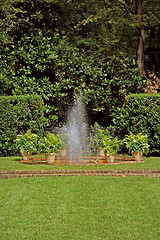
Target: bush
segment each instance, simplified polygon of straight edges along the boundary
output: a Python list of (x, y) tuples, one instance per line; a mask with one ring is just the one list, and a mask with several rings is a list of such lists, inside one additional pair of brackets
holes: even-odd
[(119, 133), (123, 138), (125, 134), (129, 134), (129, 132), (136, 134), (140, 132), (145, 132), (143, 133), (147, 134), (148, 140), (148, 142), (150, 146), (149, 151), (149, 155), (156, 155), (154, 156), (160, 155), (160, 95), (158, 94), (146, 94), (142, 93), (144, 94), (132, 94), (127, 96), (125, 104), (120, 108), (115, 108), (113, 114), (112, 113), (114, 127), (115, 126), (119, 128)]
[(0, 154), (5, 156), (6, 155), (14, 155), (18, 153), (20, 153), (19, 152), (16, 146), (16, 138), (18, 134), (22, 134), (26, 132), (28, 129), (32, 129), (32, 130), (40, 135), (42, 134), (44, 130), (43, 113), (43, 102), (40, 96), (34, 95), (29, 95), (27, 96), (10, 96), (8, 97), (0, 96), (0, 113), (1, 117), (0, 120)]
[(38, 136), (30, 131), (32, 130), (30, 128), (26, 133), (22, 135), (20, 133), (17, 137), (16, 142), (17, 140), (17, 145), (20, 150), (21, 154), (22, 154), (24, 153), (22, 152), (31, 153), (29, 154), (37, 152), (37, 148), (36, 148), (37, 146)]
[(42, 153), (48, 154), (53, 153), (57, 153), (60, 149), (62, 145), (62, 143), (59, 137), (59, 135), (55, 135), (54, 133), (47, 132), (46, 137), (42, 138), (38, 142), (39, 151)]
[(126, 95), (139, 92), (144, 83), (138, 73), (137, 62), (133, 59), (126, 58), (123, 56), (118, 56), (112, 55), (111, 57), (104, 55), (92, 55), (88, 56), (77, 49), (69, 45), (65, 37), (61, 37), (57, 31), (52, 37), (43, 35), (42, 31), (35, 30), (32, 37), (27, 35), (19, 36), (19, 41), (12, 46), (7, 44), (1, 47), (0, 50), (2, 53), (0, 57), (1, 64), (0, 69), (0, 83), (1, 87), (0, 92), (1, 95), (13, 95), (36, 94), (41, 95), (44, 102), (44, 115), (48, 123), (47, 127), (52, 127), (61, 122), (65, 121), (66, 114), (68, 111), (68, 106), (72, 105), (75, 96), (81, 92), (83, 93), (83, 99), (87, 106), (87, 111), (93, 124), (96, 120), (101, 125), (105, 126), (111, 124), (111, 119), (110, 114), (112, 110), (112, 106), (122, 106)]

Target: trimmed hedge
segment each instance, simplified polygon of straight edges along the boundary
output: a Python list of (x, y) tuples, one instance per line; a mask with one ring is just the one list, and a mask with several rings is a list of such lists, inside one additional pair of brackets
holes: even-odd
[(0, 155), (6, 156), (9, 155), (15, 155), (20, 152), (17, 149), (15, 140), (17, 135), (25, 133), (28, 129), (32, 129), (35, 133), (42, 134), (44, 130), (43, 113), (43, 101), (41, 97), (37, 95), (31, 95), (23, 96), (25, 95), (21, 96), (0, 96), (0, 117), (1, 115), (0, 122)]
[(144, 94), (132, 94), (127, 96), (125, 104), (120, 108), (114, 109), (114, 111), (112, 115), (113, 119), (113, 125), (119, 128), (119, 133), (123, 138), (126, 133), (127, 135), (130, 131), (134, 133), (144, 132), (147, 134), (148, 138), (149, 146), (150, 144), (149, 155), (151, 155), (160, 156), (160, 94), (146, 94), (142, 93)]

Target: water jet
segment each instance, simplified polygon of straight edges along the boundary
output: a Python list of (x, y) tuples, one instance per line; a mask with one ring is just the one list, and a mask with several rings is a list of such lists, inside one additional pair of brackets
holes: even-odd
[(66, 139), (65, 139), (68, 150), (68, 158), (71, 164), (72, 163), (78, 163), (84, 161), (84, 157), (86, 156), (88, 147), (88, 142), (87, 144), (88, 136), (88, 126), (86, 110), (85, 105), (82, 99), (81, 95), (79, 95), (76, 99), (73, 106), (71, 108), (68, 112), (67, 116), (67, 120), (65, 124), (61, 129), (61, 133), (66, 136)]

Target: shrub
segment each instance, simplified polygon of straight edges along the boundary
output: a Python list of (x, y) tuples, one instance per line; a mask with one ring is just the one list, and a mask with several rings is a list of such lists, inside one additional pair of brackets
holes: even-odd
[(16, 138), (18, 134), (22, 134), (26, 132), (28, 129), (32, 129), (32, 130), (40, 135), (43, 133), (44, 124), (43, 119), (43, 107), (42, 109), (43, 102), (40, 96), (34, 95), (29, 95), (27, 96), (11, 96), (7, 97), (1, 96), (0, 99), (0, 116), (1, 114), (0, 123), (0, 154), (3, 155), (14, 155), (18, 153), (20, 153), (19, 152), (16, 146)]
[(123, 143), (127, 145), (126, 146), (130, 153), (136, 152), (140, 152), (142, 156), (144, 153), (148, 153), (149, 147), (148, 143), (147, 136), (142, 133), (140, 133), (136, 134), (136, 135), (130, 132), (130, 134), (125, 136), (124, 140), (123, 138)]
[(120, 108), (114, 108), (114, 111), (112, 115), (113, 119), (113, 123), (115, 126), (119, 128), (119, 135), (120, 133), (122, 138), (123, 138), (125, 134), (129, 134), (129, 132), (136, 134), (140, 132), (145, 132), (143, 133), (147, 134), (148, 140), (148, 142), (150, 146), (149, 151), (149, 155), (160, 155), (160, 94), (146, 94), (142, 93), (144, 94), (132, 94), (127, 96), (125, 104)]
[(68, 106), (73, 103), (74, 96), (82, 91), (83, 95), (83, 99), (87, 106), (87, 111), (92, 123), (96, 121), (103, 125), (103, 126), (112, 124), (110, 114), (112, 110), (112, 106), (122, 106), (125, 96), (131, 93), (136, 93), (140, 91), (140, 88), (143, 84), (142, 78), (138, 74), (137, 64), (135, 59), (130, 59), (123, 56), (117, 56), (113, 55), (110, 57), (105, 55), (97, 54), (88, 56), (69, 45), (65, 37), (61, 38), (57, 31), (52, 37), (43, 35), (42, 31), (36, 30), (34, 32), (34, 36), (27, 35), (19, 36), (19, 41), (14, 43), (16, 45), (6, 45), (0, 48), (1, 53), (0, 59), (1, 63), (0, 68), (0, 86), (1, 84), (0, 94), (5, 95), (15, 95), (32, 94), (34, 93), (42, 96), (44, 103), (44, 114), (49, 128), (52, 127), (59, 122), (65, 121), (66, 114), (68, 110)]
[(112, 139), (111, 135), (110, 137), (106, 135), (105, 137), (105, 134), (102, 138), (102, 143), (104, 146), (104, 152), (107, 153), (105, 154), (109, 156), (111, 154), (115, 155), (119, 150), (121, 142), (122, 141), (118, 140), (118, 137), (116, 137)]
[(19, 148), (22, 154), (24, 151), (28, 153), (33, 153), (37, 151), (36, 147), (37, 145), (38, 138), (36, 134), (32, 133), (30, 129), (23, 135), (19, 134), (16, 139), (18, 148)]
[(57, 136), (53, 133), (48, 132), (46, 136), (46, 137), (40, 139), (38, 142), (39, 151), (46, 154), (55, 153), (57, 153), (60, 149), (62, 145), (62, 143), (59, 137), (59, 135), (57, 135)]

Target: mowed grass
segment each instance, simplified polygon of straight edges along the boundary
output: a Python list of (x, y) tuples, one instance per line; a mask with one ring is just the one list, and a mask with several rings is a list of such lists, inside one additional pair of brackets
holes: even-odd
[(0, 170), (48, 170), (61, 169), (59, 170), (66, 169), (111, 169), (116, 169), (114, 170), (123, 169), (140, 169), (138, 170), (145, 169), (149, 169), (151, 170), (160, 169), (160, 157), (144, 157), (145, 162), (139, 163), (126, 164), (110, 165), (89, 165), (91, 166), (83, 165), (54, 165), (34, 164), (22, 164), (18, 162), (23, 158), (19, 157), (0, 157)]
[(160, 178), (132, 177), (102, 177), (98, 176), (68, 177), (64, 177), (36, 178), (25, 178), (1, 179), (1, 193), (0, 197), (1, 201), (0, 239), (7, 240), (24, 240), (22, 239), (35, 240), (58, 240), (62, 239), (77, 240), (96, 240), (100, 239), (113, 240), (121, 239), (122, 240), (130, 239), (145, 240), (156, 240), (160, 239), (160, 220), (159, 216), (160, 210)]

